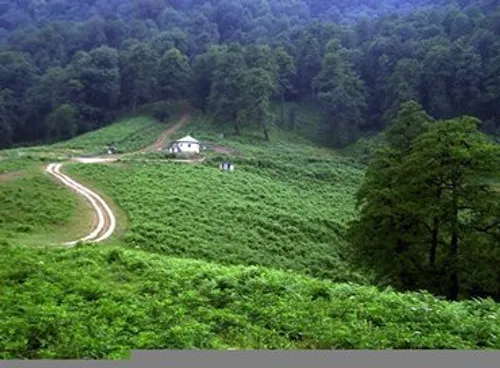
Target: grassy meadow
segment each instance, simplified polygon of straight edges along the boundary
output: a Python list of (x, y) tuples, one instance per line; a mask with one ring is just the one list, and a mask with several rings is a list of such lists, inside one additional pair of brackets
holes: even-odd
[[(500, 348), (500, 306), (489, 300), (450, 303), (425, 293), (400, 293), (375, 287), (375, 277), (350, 262), (350, 245), (343, 239), (348, 221), (356, 216), (355, 193), (363, 178), (365, 165), (358, 160), (364, 144), (342, 153), (320, 147), (304, 134), (274, 125), (267, 143), (260, 131), (247, 131), (239, 138), (210, 124), (205, 116), (196, 113), (190, 123), (174, 135), (174, 139), (189, 133), (210, 147), (205, 162), (193, 165), (172, 162), (159, 153), (138, 154), (113, 164), (65, 164), (65, 172), (113, 201), (128, 228), (105, 245), (80, 245), (70, 250), (52, 245), (55, 241), (72, 240), (84, 229), (87, 208), (77, 198), (42, 171), (48, 159), (4, 154), (0, 166), (0, 359), (25, 358), (127, 358), (131, 349), (209, 348), (214, 349), (412, 349), (427, 348), (465, 349)], [(129, 152), (151, 144), (166, 126), (143, 118), (122, 121), (60, 145), (58, 149), (78, 149), (93, 152), (112, 142), (124, 142), (118, 148)], [(218, 164), (228, 159), (235, 164), (236, 172), (220, 172)], [(214, 152), (216, 147), (234, 150), (235, 156)], [(49, 146), (39, 148), (39, 152), (53, 153)]]
[(453, 349), (500, 348), (497, 337), (500, 333), (499, 306), (491, 301), (451, 303), (437, 299), (426, 293), (398, 293), (373, 287), (329, 282), (260, 267), (226, 266), (201, 261), (172, 258), (119, 247), (105, 247), (85, 246), (70, 250), (37, 250), (4, 246), (1, 253), (0, 285), (4, 291), (0, 295), (0, 359), (23, 358), (39, 359), (62, 358), (113, 359), (128, 358), (131, 349), (191, 349), (195, 348), (218, 349), (386, 349), (448, 348)]
[[(275, 130), (270, 141), (258, 140), (258, 135), (228, 136), (215, 144), (238, 150), (242, 154), (231, 158), (237, 169), (232, 173), (219, 172), (219, 166), (228, 156), (212, 152), (203, 165), (187, 165), (161, 160), (154, 162), (129, 162), (118, 165), (67, 165), (67, 172), (96, 186), (100, 190), (110, 195), (118, 205), (127, 213), (130, 223), (122, 241), (127, 245), (171, 256), (199, 259), (227, 264), (255, 265), (285, 270), (292, 270), (316, 277), (337, 281), (366, 282), (366, 278), (349, 263), (349, 247), (343, 239), (346, 223), (355, 216), (354, 194), (363, 177), (362, 166), (331, 151), (316, 147), (298, 134)], [(174, 136), (193, 134), (203, 142), (217, 138), (217, 128), (210, 126), (203, 115), (198, 115)]]
[(44, 159), (37, 158), (31, 157), (0, 157), (0, 182), (3, 175), (7, 179), (7, 174), (15, 172), (30, 170), (36, 167), (44, 167), (42, 166), (48, 162)]
[[(354, 216), (353, 187), (329, 180), (336, 174), (335, 166), (327, 179), (310, 177), (307, 181), (300, 180), (301, 170), (294, 171), (260, 167), (258, 162), (248, 161), (231, 174), (218, 171), (218, 163), (197, 166), (172, 163), (130, 163), (126, 166), (74, 165), (67, 167), (67, 172), (75, 176), (94, 183), (102, 191), (108, 193), (128, 215), (130, 223), (123, 240), (127, 245), (172, 256), (202, 259), (228, 264), (256, 265), (301, 271), (314, 276), (341, 281), (351, 280), (362, 281), (362, 277), (350, 269), (345, 259), (348, 250), (343, 238), (345, 221)], [(355, 169), (347, 167), (336, 170), (346, 176), (346, 182), (359, 180), (360, 173)]]
[(43, 167), (32, 167), (19, 174), (10, 176), (0, 177), (0, 244), (17, 243), (40, 245), (59, 240), (66, 236), (70, 239), (79, 234), (78, 224), (85, 225), (81, 210), (88, 210), (88, 208), (81, 200), (43, 171)]

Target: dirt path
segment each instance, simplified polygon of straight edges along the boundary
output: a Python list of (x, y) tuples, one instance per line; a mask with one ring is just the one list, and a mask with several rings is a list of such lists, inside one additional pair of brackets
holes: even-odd
[(62, 164), (49, 164), (46, 171), (58, 179), (66, 186), (86, 198), (91, 204), (97, 215), (97, 224), (91, 233), (87, 236), (78, 240), (66, 243), (69, 246), (73, 246), (79, 242), (101, 242), (110, 238), (116, 228), (116, 218), (113, 212), (108, 205), (99, 195), (75, 181), (60, 171)]
[(178, 130), (185, 126), (189, 120), (191, 116), (189, 112), (186, 112), (177, 123), (166, 130), (160, 135), (154, 144), (139, 151), (139, 153), (153, 152), (163, 149), (169, 137), (173, 134)]
[[(117, 226), (116, 217), (108, 204), (96, 193), (61, 172), (62, 163), (54, 164), (47, 165), (46, 171), (52, 175), (73, 191), (82, 196), (90, 203), (94, 210), (97, 218), (94, 228), (90, 234), (83, 238), (78, 240), (66, 243), (69, 246), (73, 246), (80, 242), (89, 242), (98, 243), (109, 239), (114, 232)], [(156, 151), (164, 147), (169, 137), (178, 130), (188, 123), (191, 115), (187, 111), (178, 122), (163, 132), (154, 144), (134, 153), (145, 153)], [(127, 156), (133, 153), (118, 155), (110, 157), (76, 158), (74, 160), (81, 163), (91, 164), (98, 163), (110, 163)], [(201, 162), (204, 160), (185, 160), (185, 162)]]

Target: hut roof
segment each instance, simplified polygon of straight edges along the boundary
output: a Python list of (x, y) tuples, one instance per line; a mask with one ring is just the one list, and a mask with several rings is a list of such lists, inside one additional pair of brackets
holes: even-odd
[(181, 139), (174, 141), (177, 143), (181, 143), (179, 142), (186, 143), (199, 143), (199, 141), (188, 135), (188, 136), (185, 137)]

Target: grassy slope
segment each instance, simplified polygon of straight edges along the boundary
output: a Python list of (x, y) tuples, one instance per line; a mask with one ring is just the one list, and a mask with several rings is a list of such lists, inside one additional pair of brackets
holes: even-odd
[(19, 242), (28, 243), (39, 242), (41, 238), (45, 242), (55, 241), (54, 235), (60, 230), (70, 227), (67, 231), (75, 231), (78, 227), (73, 227), (77, 214), (78, 199), (74, 196), (69, 194), (68, 190), (57, 184), (46, 174), (42, 172), (40, 168), (25, 169), (22, 175), (9, 180), (0, 181), (0, 243), (11, 242)]
[(41, 161), (28, 158), (13, 158), (9, 157), (0, 159), (0, 175), (30, 169), (41, 163)]
[(115, 145), (120, 152), (129, 152), (138, 150), (153, 143), (156, 139), (166, 128), (166, 124), (160, 123), (152, 118), (146, 117), (138, 117), (120, 121), (99, 130), (90, 132), (66, 142), (61, 142), (54, 145), (53, 148), (67, 148), (71, 149), (84, 150), (88, 152), (103, 153), (107, 145)]
[(262, 268), (226, 267), (204, 262), (167, 258), (139, 251), (87, 246), (71, 250), (44, 251), (4, 248), (0, 254), (0, 284), (4, 291), (0, 296), (0, 358), (26, 357), (31, 358), (123, 358), (133, 348), (285, 348), (325, 349), (336, 348), (500, 348), (499, 305), (488, 301), (453, 303), (438, 300), (429, 295), (413, 293), (404, 294), (345, 284), (335, 284)]
[[(110, 194), (121, 208), (129, 215), (130, 227), (123, 241), (129, 245), (174, 256), (212, 260), (228, 264), (243, 264), (258, 265), (303, 271), (313, 275), (342, 281), (353, 278), (360, 282), (360, 278), (352, 274), (344, 259), (342, 235), (343, 220), (353, 215), (352, 195), (350, 188), (325, 182), (322, 191), (318, 191), (319, 183), (314, 181), (293, 183), (291, 179), (282, 180), (259, 174), (259, 167), (249, 167), (248, 171), (241, 167), (232, 176), (221, 173), (216, 167), (173, 164), (142, 163), (125, 166), (106, 166), (80, 165), (68, 168), (68, 172), (92, 181), (103, 191)], [(283, 175), (277, 171), (276, 176)]]
[[(88, 246), (70, 250), (21, 248), (0, 243), (0, 358), (124, 358), (132, 348), (468, 348), (499, 347), (499, 305), (489, 301), (453, 303), (438, 300), (426, 294), (380, 291), (373, 287), (331, 283), (299, 275), (305, 273), (338, 281), (367, 281), (348, 262), (348, 246), (342, 239), (345, 222), (354, 215), (353, 194), (363, 175), (363, 167), (354, 161), (313, 145), (301, 134), (273, 131), (271, 143), (264, 142), (260, 133), (218, 140), (217, 144), (238, 149), (244, 157), (234, 158), (236, 173), (220, 173), (217, 168), (224, 156), (212, 153), (204, 166), (192, 166), (167, 163), (125, 163), (108, 166), (71, 165), (67, 169), (113, 198), (126, 211), (131, 226), (124, 239), (130, 248)], [(15, 228), (20, 223), (31, 225), (35, 233), (44, 235), (59, 226), (58, 219), (67, 221), (73, 208), (69, 196), (43, 176), (33, 176), (27, 181), (8, 181), (8, 186), (0, 185), (12, 211), (0, 228), (9, 232), (13, 243), (34, 238)], [(192, 133), (203, 140), (217, 141), (217, 129), (207, 128), (205, 119), (200, 116), (177, 135)], [(96, 133), (95, 139), (88, 141), (87, 150), (97, 141), (105, 141)], [(38, 200), (51, 192), (55, 200)], [(291, 269), (297, 272), (276, 271), (271, 268)]]
[[(109, 193), (130, 218), (130, 227), (124, 239), (128, 245), (175, 256), (208, 260), (228, 264), (258, 265), (283, 269), (290, 269), (330, 280), (364, 282), (365, 278), (349, 265), (346, 259), (349, 253), (343, 237), (346, 222), (355, 215), (354, 193), (364, 173), (357, 165), (328, 151), (313, 147), (302, 138), (276, 132), (269, 143), (254, 137), (231, 138), (222, 142), (243, 152), (245, 156), (234, 159), (237, 169), (233, 174), (221, 173), (217, 167), (224, 158), (213, 154), (205, 165), (195, 166), (164, 162), (154, 163), (130, 163), (118, 166), (73, 165), (67, 169), (69, 173), (93, 182), (104, 192)], [(205, 125), (203, 117), (199, 116), (176, 136), (195, 131), (198, 138), (205, 140), (217, 135)]]

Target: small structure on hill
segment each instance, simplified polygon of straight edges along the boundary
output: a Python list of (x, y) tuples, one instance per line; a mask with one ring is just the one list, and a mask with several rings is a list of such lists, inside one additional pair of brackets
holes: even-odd
[(108, 155), (112, 155), (117, 153), (118, 150), (117, 149), (115, 146), (109, 146), (108, 145), (107, 150)]
[(224, 171), (234, 171), (234, 165), (232, 163), (228, 162), (225, 162), (220, 165), (220, 169)]
[(183, 137), (185, 138), (174, 141), (171, 146), (168, 150), (169, 153), (176, 154), (181, 154), (192, 155), (200, 153), (200, 142), (190, 136)]

